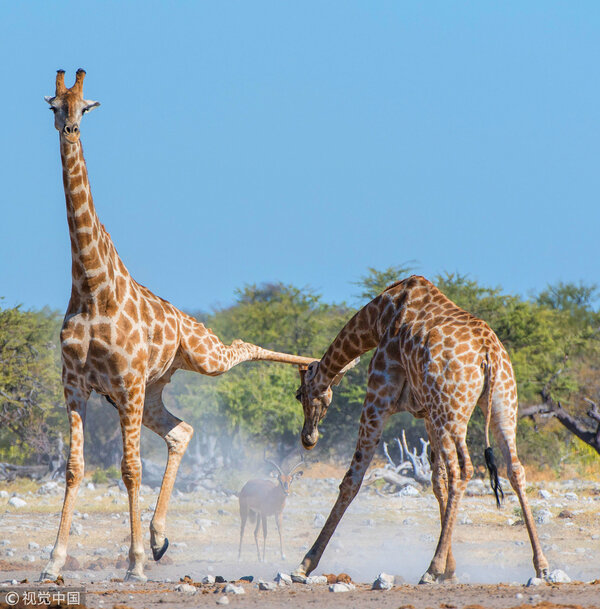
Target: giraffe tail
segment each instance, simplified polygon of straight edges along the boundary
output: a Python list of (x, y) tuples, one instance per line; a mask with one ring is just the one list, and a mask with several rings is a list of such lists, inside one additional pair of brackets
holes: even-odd
[(489, 431), (491, 418), (494, 376), (489, 357), (486, 352), (486, 360), (485, 365), (487, 373), (487, 407), (485, 427), (485, 439), (486, 447), (484, 453), (485, 462), (490, 478), (490, 485), (495, 495), (497, 507), (500, 508), (504, 497), (503, 490), (499, 479), (498, 472), (492, 448), (491, 449), (489, 438)]

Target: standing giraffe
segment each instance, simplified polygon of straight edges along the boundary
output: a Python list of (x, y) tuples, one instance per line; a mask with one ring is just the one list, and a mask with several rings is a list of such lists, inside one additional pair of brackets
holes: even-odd
[(163, 438), (168, 446), (168, 459), (154, 515), (150, 525), (151, 545), (154, 559), (159, 560), (168, 547), (165, 531), (166, 512), (180, 462), (193, 432), (192, 427), (170, 413), (163, 404), (162, 391), (175, 371), (180, 368), (214, 376), (221, 374), (242, 361), (266, 360), (305, 365), (313, 359), (269, 351), (237, 339), (230, 346), (224, 345), (212, 331), (136, 282), (130, 275), (117, 253), (110, 237), (97, 217), (92, 199), (80, 138), (79, 124), (83, 114), (100, 104), (83, 98), (84, 71), (79, 69), (72, 88), (65, 88), (63, 69), (57, 72), (55, 97), (45, 97), (55, 115), (55, 126), (60, 135), (60, 148), (72, 258), (72, 291), (61, 333), (64, 393), (70, 424), (70, 451), (66, 469), (66, 489), (58, 534), (50, 560), (40, 579), (56, 579), (66, 560), (67, 544), (76, 496), (84, 471), (83, 444), (86, 403), (92, 390), (105, 396), (119, 413), (123, 442), (122, 477), (128, 493), (130, 513), (131, 541), (126, 579), (144, 581), (144, 551), (140, 520), (139, 493), (141, 474), (140, 451), (140, 432), (142, 423)]
[(423, 277), (413, 276), (390, 286), (364, 307), (345, 325), (319, 362), (313, 362), (301, 371), (301, 385), (296, 396), (302, 403), (305, 420), (300, 439), (306, 449), (312, 449), (318, 441), (318, 425), (325, 415), (332, 398), (331, 385), (339, 382), (347, 364), (364, 352), (377, 348), (369, 366), (367, 390), (361, 417), (357, 445), (350, 467), (341, 483), (338, 498), (321, 532), (295, 573), (304, 576), (315, 569), (343, 514), (357, 493), (380, 438), (385, 423), (391, 414), (405, 410), (424, 420), (431, 445), (432, 485), (440, 508), (441, 532), (434, 556), (420, 583), (456, 581), (451, 539), (460, 500), (473, 473), (473, 469), (465, 440), (468, 422), (477, 404), (485, 414), (486, 460), (498, 503), (501, 492), (489, 442), (490, 423), (506, 460), (510, 482), (519, 499), (533, 550), (533, 563), (538, 577), (547, 576), (548, 564), (542, 550), (525, 492), (525, 473), (517, 455), (515, 436), (518, 406), (516, 385), (509, 357), (501, 342), (487, 324), (459, 308)]

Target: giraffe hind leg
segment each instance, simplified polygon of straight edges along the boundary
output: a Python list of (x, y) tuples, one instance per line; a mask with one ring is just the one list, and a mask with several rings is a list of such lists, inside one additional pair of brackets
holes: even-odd
[(532, 512), (525, 493), (526, 486), (525, 471), (518, 457), (515, 436), (516, 418), (504, 416), (500, 413), (492, 412), (492, 423), (494, 434), (499, 444), (507, 464), (507, 472), (511, 485), (519, 500), (533, 552), (533, 562), (537, 577), (544, 578), (548, 576), (549, 566), (543, 551), (539, 539)]
[(456, 581), (454, 574), (455, 565), (447, 561), (451, 554), (451, 542), (460, 500), (473, 473), (473, 468), (464, 437), (466, 430), (458, 436), (445, 433), (439, 444), (440, 451), (443, 457), (448, 477), (448, 492), (447, 501), (443, 517), (440, 536), (435, 554), (427, 571), (421, 579), (420, 583), (435, 583), (445, 581), (452, 582)]
[(162, 391), (166, 382), (147, 387), (142, 423), (164, 439), (168, 448), (168, 456), (167, 463), (153, 518), (150, 525), (151, 541), (151, 548), (155, 562), (160, 560), (168, 548), (169, 542), (165, 535), (166, 521), (166, 515), (177, 473), (182, 457), (193, 434), (193, 428), (170, 413), (163, 404), (162, 397)]
[[(441, 454), (441, 450), (437, 447), (436, 436), (432, 429), (431, 423), (426, 421), (426, 427), (432, 448), (431, 453), (432, 477), (432, 490), (438, 501), (440, 513), (440, 524), (444, 519), (446, 510), (448, 495), (448, 477), (445, 465)], [(450, 544), (446, 558), (446, 563), (443, 574), (438, 577), (433, 577), (428, 573), (424, 574), (421, 583), (439, 583), (443, 582), (452, 583), (457, 583), (457, 579), (455, 575), (456, 562), (454, 558), (451, 545)]]

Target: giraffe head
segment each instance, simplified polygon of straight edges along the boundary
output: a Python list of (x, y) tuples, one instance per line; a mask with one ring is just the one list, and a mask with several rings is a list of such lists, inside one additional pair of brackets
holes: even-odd
[(324, 390), (315, 383), (320, 362), (316, 361), (310, 363), (306, 369), (300, 369), (301, 384), (296, 394), (296, 398), (302, 403), (304, 415), (304, 423), (301, 435), (301, 441), (305, 449), (310, 450), (316, 445), (319, 436), (318, 425), (325, 416), (333, 396), (331, 385), (338, 385), (347, 371), (357, 365), (360, 358), (356, 358), (341, 370)]
[(55, 97), (45, 96), (45, 100), (49, 105), (55, 116), (55, 127), (59, 131), (61, 139), (64, 139), (70, 143), (75, 143), (79, 140), (80, 134), (79, 125), (83, 114), (100, 105), (99, 102), (83, 99), (83, 82), (86, 72), (82, 69), (77, 69), (75, 84), (70, 88), (66, 88), (64, 81), (64, 70), (58, 70), (56, 77), (56, 90)]

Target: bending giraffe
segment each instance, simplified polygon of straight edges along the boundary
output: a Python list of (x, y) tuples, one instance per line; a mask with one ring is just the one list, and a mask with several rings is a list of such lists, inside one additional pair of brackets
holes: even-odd
[(140, 451), (140, 433), (142, 423), (163, 438), (168, 446), (168, 460), (150, 528), (153, 557), (159, 561), (169, 545), (165, 532), (166, 514), (178, 467), (193, 432), (192, 427), (170, 413), (163, 404), (162, 393), (174, 372), (179, 368), (213, 376), (222, 374), (240, 362), (252, 360), (265, 360), (305, 365), (313, 359), (269, 351), (237, 339), (228, 347), (210, 330), (136, 282), (130, 275), (117, 253), (110, 237), (97, 217), (92, 198), (80, 137), (79, 125), (83, 114), (100, 104), (83, 98), (84, 71), (79, 69), (72, 88), (65, 87), (63, 69), (57, 72), (55, 97), (45, 97), (55, 116), (55, 126), (60, 135), (60, 149), (72, 258), (72, 290), (61, 333), (64, 393), (70, 424), (70, 451), (66, 469), (66, 488), (58, 534), (50, 559), (40, 579), (56, 579), (65, 563), (68, 539), (76, 496), (84, 473), (83, 445), (86, 404), (92, 390), (105, 396), (118, 411), (123, 439), (122, 477), (128, 493), (131, 531), (131, 542), (126, 579), (144, 580), (144, 551), (140, 520), (139, 493), (141, 474)]
[(506, 460), (509, 480), (519, 499), (533, 550), (533, 563), (538, 577), (547, 576), (548, 564), (542, 550), (525, 492), (525, 471), (518, 458), (515, 439), (518, 406), (516, 384), (509, 356), (498, 338), (486, 323), (459, 308), (423, 277), (413, 276), (389, 287), (357, 313), (340, 332), (320, 360), (301, 370), (301, 385), (296, 396), (302, 403), (305, 418), (300, 440), (306, 449), (312, 449), (318, 441), (318, 425), (325, 415), (332, 398), (331, 384), (337, 384), (353, 359), (370, 349), (376, 349), (369, 367), (367, 390), (361, 417), (357, 445), (350, 467), (341, 483), (339, 495), (321, 532), (295, 573), (305, 576), (315, 569), (327, 544), (345, 511), (359, 490), (365, 473), (380, 440), (384, 425), (390, 415), (404, 410), (424, 420), (431, 445), (433, 491), (439, 503), (441, 532), (434, 556), (420, 583), (456, 581), (451, 539), (460, 500), (473, 473), (473, 468), (465, 440), (468, 422), (477, 404), (486, 416), (486, 460), (498, 501), (497, 475), (489, 442), (490, 423)]

